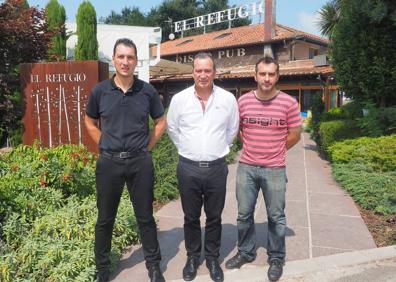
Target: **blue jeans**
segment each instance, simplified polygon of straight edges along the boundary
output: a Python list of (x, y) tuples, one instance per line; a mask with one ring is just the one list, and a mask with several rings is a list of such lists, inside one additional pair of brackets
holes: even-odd
[(238, 205), (238, 215), (237, 219), (238, 237), (238, 250), (240, 254), (250, 261), (253, 261), (256, 257), (256, 240), (254, 216), (254, 212), (259, 190), (262, 189), (268, 217), (268, 234), (267, 247), (268, 261), (276, 258), (284, 261), (285, 257), (285, 242), (286, 220), (284, 211), (285, 207), (286, 177), (286, 170), (284, 167), (274, 168), (262, 167), (240, 163), (237, 170), (236, 187), (236, 194)]

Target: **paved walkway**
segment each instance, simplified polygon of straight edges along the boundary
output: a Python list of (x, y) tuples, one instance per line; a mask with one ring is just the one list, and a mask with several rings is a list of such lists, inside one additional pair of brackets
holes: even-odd
[[(337, 184), (332, 178), (330, 164), (319, 157), (314, 142), (310, 140), (308, 134), (303, 134), (302, 140), (292, 149), (288, 152), (287, 163), (287, 175), (289, 180), (286, 198), (287, 234), (286, 238), (287, 254), (286, 261), (289, 262), (331, 255), (339, 253), (377, 248), (353, 201)], [(182, 271), (186, 258), (183, 235), (183, 215), (180, 200), (169, 203), (156, 213), (159, 231), (158, 235), (163, 259), (161, 265), (167, 281), (182, 279)], [(235, 194), (235, 178), (237, 163), (229, 166), (226, 203), (223, 213), (223, 229), (220, 261), (223, 269), (227, 272), (224, 266), (226, 260), (236, 253), (236, 242), (237, 238), (236, 221), (237, 210)], [(121, 282), (132, 281), (149, 281), (144, 264), (141, 246), (132, 246), (122, 259), (118, 270), (113, 276), (113, 281)], [(264, 201), (261, 192), (256, 209), (256, 224), (258, 255), (254, 262), (241, 268), (251, 268), (257, 266), (266, 266), (266, 234), (267, 224)], [(207, 277), (208, 271), (204, 262), (197, 271), (201, 277)], [(236, 278), (232, 280), (232, 274), (226, 273), (226, 281), (241, 281)], [(204, 223), (204, 215), (200, 221)], [(285, 268), (286, 273), (288, 262)]]

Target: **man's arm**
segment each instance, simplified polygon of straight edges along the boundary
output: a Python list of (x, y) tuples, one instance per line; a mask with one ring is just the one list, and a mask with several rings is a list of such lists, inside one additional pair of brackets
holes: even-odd
[(234, 139), (237, 134), (238, 134), (239, 130), (239, 115), (238, 106), (236, 101), (234, 97), (233, 105), (232, 103), (232, 109), (230, 117), (227, 128), (226, 135), (227, 141), (230, 146), (231, 146)]
[(179, 123), (178, 108), (175, 97), (172, 98), (167, 114), (167, 120), (168, 130), (167, 128), (168, 135), (177, 148), (178, 148), (179, 133)]
[(162, 116), (154, 120), (154, 126), (151, 132), (148, 146), (148, 150), (151, 151), (166, 129), (167, 125), (167, 123), (165, 115)]
[(286, 144), (286, 149), (288, 150), (292, 148), (293, 146), (299, 142), (301, 135), (301, 126), (296, 126), (298, 127), (292, 127), (288, 129), (288, 132)]
[(90, 137), (91, 137), (98, 146), (101, 135), (101, 131), (99, 128), (99, 121), (100, 120), (91, 118), (87, 115), (85, 115), (85, 120), (84, 118), (86, 128)]

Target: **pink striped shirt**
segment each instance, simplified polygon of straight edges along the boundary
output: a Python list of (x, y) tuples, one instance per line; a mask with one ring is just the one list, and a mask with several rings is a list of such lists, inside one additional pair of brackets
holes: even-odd
[(243, 147), (240, 162), (252, 165), (257, 165), (267, 167), (285, 167), (286, 143), (289, 128), (301, 126), (301, 118), (298, 103), (294, 98), (283, 92), (279, 91), (275, 97), (267, 101), (258, 99), (253, 91), (245, 94), (239, 98), (238, 102), (240, 114), (240, 126), (243, 136)]

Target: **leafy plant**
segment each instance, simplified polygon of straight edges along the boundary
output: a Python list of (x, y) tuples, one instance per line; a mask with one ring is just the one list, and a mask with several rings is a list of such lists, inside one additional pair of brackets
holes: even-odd
[(358, 126), (356, 122), (352, 120), (336, 120), (334, 121), (322, 122), (319, 129), (320, 139), (320, 145), (323, 150), (327, 151), (328, 147), (335, 142), (340, 141), (347, 139), (351, 139), (360, 136), (360, 131)]

